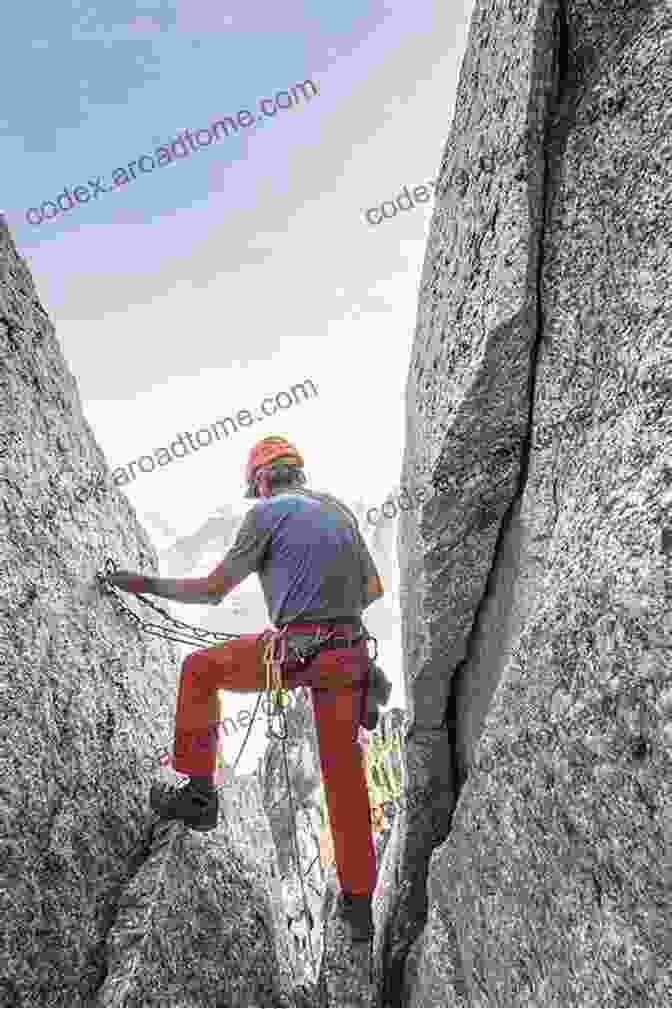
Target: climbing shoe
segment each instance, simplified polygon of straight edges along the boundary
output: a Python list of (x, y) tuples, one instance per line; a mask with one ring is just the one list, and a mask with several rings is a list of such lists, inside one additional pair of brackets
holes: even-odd
[(381, 668), (371, 660), (369, 667), (369, 679), (366, 702), (366, 708), (361, 723), (369, 732), (375, 730), (379, 721), (379, 708), (387, 705), (392, 689), (392, 685)]
[(338, 895), (337, 913), (339, 917), (350, 925), (354, 941), (368, 941), (374, 936), (374, 930), (372, 914), (372, 895), (353, 895), (343, 892)]
[(203, 832), (212, 830), (218, 825), (219, 799), (215, 788), (206, 790), (197, 786), (190, 780), (177, 786), (153, 785), (150, 794), (150, 806), (161, 819), (181, 821), (191, 829)]

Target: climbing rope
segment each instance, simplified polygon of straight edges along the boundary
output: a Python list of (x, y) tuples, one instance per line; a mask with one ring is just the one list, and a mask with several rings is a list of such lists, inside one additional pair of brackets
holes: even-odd
[[(309, 910), (304, 880), (319, 857), (319, 853), (313, 860), (306, 873), (302, 871), (298, 842), (296, 820), (286, 744), (289, 734), (285, 708), (289, 702), (289, 693), (282, 685), (282, 665), (287, 656), (287, 641), (286, 632), (276, 632), (267, 641), (264, 658), (267, 671), (266, 694), (271, 703), (267, 708), (267, 737), (280, 741), (285, 773), (296, 865), (301, 886), (311, 960), (315, 984), (317, 980), (317, 968), (312, 943), (312, 931), (309, 926), (312, 917)], [(95, 574), (101, 591), (109, 596), (117, 612), (132, 621), (140, 630), (174, 642), (190, 645), (217, 644), (224, 641), (241, 639), (242, 635), (215, 632), (186, 623), (173, 616), (160, 606), (140, 593), (132, 593), (144, 604), (162, 617), (164, 624), (144, 619), (126, 604), (118, 589), (107, 582), (107, 576), (119, 569), (114, 559), (108, 558), (103, 571)], [(234, 773), (254, 724), (263, 693), (260, 693), (246, 734), (233, 766)], [(373, 659), (377, 658), (377, 640), (366, 632), (367, 641), (373, 641), (375, 649)], [(274, 719), (280, 721), (281, 731), (276, 731), (273, 726)]]

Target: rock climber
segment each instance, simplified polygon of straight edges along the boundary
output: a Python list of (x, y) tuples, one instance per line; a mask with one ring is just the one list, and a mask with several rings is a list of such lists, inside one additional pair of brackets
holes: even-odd
[(283, 437), (262, 438), (250, 451), (245, 471), (246, 498), (256, 499), (223, 561), (205, 578), (169, 579), (122, 571), (106, 576), (109, 583), (124, 591), (151, 594), (183, 603), (217, 604), (250, 574), (257, 571), (273, 627), (259, 634), (246, 634), (225, 643), (195, 651), (183, 661), (178, 691), (175, 724), (174, 770), (190, 779), (177, 786), (154, 785), (149, 799), (153, 810), (163, 819), (181, 821), (194, 830), (207, 831), (217, 826), (219, 805), (214, 779), (218, 743), (209, 728), (218, 724), (219, 704), (217, 690), (256, 691), (269, 687), (269, 643), (273, 650), (284, 689), (309, 686), (315, 715), (321, 765), (340, 885), (339, 910), (357, 940), (368, 940), (373, 933), (372, 896), (377, 879), (364, 757), (359, 741), (359, 724), (375, 728), (378, 706), (388, 702), (392, 686), (370, 657), (361, 612), (385, 593), (381, 579), (352, 512), (335, 497), (307, 489), (302, 454)]

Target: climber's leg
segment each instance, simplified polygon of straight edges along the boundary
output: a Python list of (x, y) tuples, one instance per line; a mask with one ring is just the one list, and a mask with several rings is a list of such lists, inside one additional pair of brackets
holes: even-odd
[(186, 786), (168, 786), (156, 782), (150, 793), (150, 806), (163, 820), (179, 820), (194, 830), (207, 831), (214, 829), (218, 824), (219, 799), (214, 783), (217, 746), (217, 727), (219, 711), (218, 689), (257, 690), (265, 687), (264, 642), (260, 636), (250, 634), (222, 645), (200, 650), (189, 655), (183, 663), (177, 700), (174, 767), (180, 773), (188, 774), (190, 779)]
[(369, 801), (363, 753), (358, 738), (363, 689), (327, 689), (315, 688), (313, 693), (322, 768), (337, 870), (341, 888), (337, 903), (339, 917), (350, 925), (353, 941), (369, 941), (373, 934), (372, 897), (376, 882), (376, 856), (371, 829)]
[(362, 689), (333, 689), (313, 688), (312, 693), (320, 751), (320, 759), (325, 788), (337, 870), (342, 890), (349, 895), (372, 895), (376, 882), (376, 859), (371, 829), (369, 800), (363, 752), (358, 740), (359, 723), (362, 701)]
[(257, 634), (248, 634), (224, 644), (192, 652), (183, 662), (178, 691), (175, 725), (174, 769), (179, 773), (200, 777), (211, 777), (215, 773), (220, 705), (217, 691), (221, 689), (243, 691), (264, 689), (266, 682), (266, 668), (264, 664), (264, 645)]

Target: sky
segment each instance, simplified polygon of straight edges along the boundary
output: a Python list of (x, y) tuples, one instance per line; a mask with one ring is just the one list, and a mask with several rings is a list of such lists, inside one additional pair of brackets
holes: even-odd
[[(368, 223), (365, 212), (436, 179), (449, 129), (474, 0), (374, 0), (317, 6), (291, 0), (280, 5), (204, 0), (118, 0), (101, 3), (26, 0), (12, 9), (12, 42), (3, 50), (4, 99), (0, 128), (5, 182), (1, 208), (28, 266), (79, 388), (84, 413), (113, 470), (169, 444), (179, 436), (247, 408), (256, 418), (261, 401), (310, 379), (319, 393), (170, 465), (142, 474), (123, 488), (159, 550), (197, 528), (222, 506), (244, 509), (242, 469), (251, 444), (268, 434), (283, 434), (303, 451), (310, 486), (378, 506), (400, 481), (405, 426), (404, 392), (416, 319), (418, 289), (434, 200), (425, 201)], [(176, 147), (187, 155), (159, 155), (183, 130), (200, 131), (243, 110), (252, 115), (208, 145)], [(404, 706), (400, 654), (380, 656), (396, 684), (392, 703)]]

